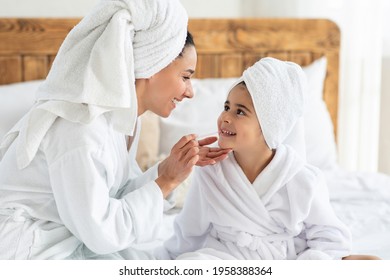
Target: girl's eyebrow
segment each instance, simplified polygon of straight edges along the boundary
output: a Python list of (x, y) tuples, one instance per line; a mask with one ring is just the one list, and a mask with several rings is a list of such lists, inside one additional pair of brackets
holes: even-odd
[[(235, 105), (238, 107), (243, 109), (249, 112), (250, 113), (252, 113), (251, 110), (244, 105), (242, 104), (236, 103)], [(226, 100), (224, 104), (226, 105), (230, 105), (230, 101), (228, 100)]]
[(251, 113), (251, 110), (246, 107), (245, 105), (241, 104), (235, 104), (237, 107), (242, 108)]

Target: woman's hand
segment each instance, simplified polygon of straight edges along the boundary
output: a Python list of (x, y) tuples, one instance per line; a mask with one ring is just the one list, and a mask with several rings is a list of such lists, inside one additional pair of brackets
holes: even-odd
[(163, 194), (164, 198), (168, 196), (177, 186), (188, 177), (191, 172), (194, 165), (198, 162), (200, 157), (199, 154), (200, 151), (198, 141), (196, 141), (196, 135), (190, 134), (192, 135), (183, 136), (173, 147), (169, 156), (163, 161), (159, 164), (158, 171), (159, 176), (156, 180), (156, 182), (159, 186)]
[(214, 164), (219, 161), (224, 160), (227, 156), (227, 154), (232, 150), (230, 149), (213, 148), (205, 146), (214, 143), (219, 138), (215, 137), (207, 137), (209, 138), (205, 138), (198, 141), (199, 147), (199, 159), (196, 164), (198, 166), (204, 166), (212, 164)]

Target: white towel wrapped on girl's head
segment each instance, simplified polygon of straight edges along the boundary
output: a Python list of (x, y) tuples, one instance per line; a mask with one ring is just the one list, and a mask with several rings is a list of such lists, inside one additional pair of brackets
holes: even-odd
[(301, 67), (293, 62), (284, 62), (274, 58), (267, 57), (260, 60), (244, 71), (242, 77), (237, 83), (244, 81), (253, 101), (254, 106), (266, 143), (270, 149), (275, 149), (282, 143), (291, 138), (294, 133), (293, 129), (301, 130), (298, 125), (303, 114), (304, 110), (304, 99), (306, 92), (306, 77)]

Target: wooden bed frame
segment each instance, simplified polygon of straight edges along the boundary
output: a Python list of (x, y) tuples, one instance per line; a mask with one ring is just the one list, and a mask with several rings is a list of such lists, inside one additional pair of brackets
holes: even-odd
[[(336, 24), (326, 19), (191, 19), (189, 23), (189, 30), (193, 34), (198, 53), (197, 78), (237, 77), (241, 75), (242, 71), (262, 57), (270, 56), (285, 60), (293, 61), (305, 66), (321, 56), (326, 56), (328, 61), (327, 72), (324, 89), (324, 98), (332, 118), (336, 136), (337, 128), (338, 89), (339, 65), (340, 31)], [(18, 82), (45, 78), (48, 72), (57, 52), (67, 33), (78, 23), (80, 19), (28, 18), (2, 18), (0, 22), (0, 84), (8, 84)]]

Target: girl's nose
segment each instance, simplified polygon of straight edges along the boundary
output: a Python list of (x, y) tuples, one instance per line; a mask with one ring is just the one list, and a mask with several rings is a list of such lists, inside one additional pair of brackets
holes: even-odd
[(229, 116), (227, 112), (224, 112), (221, 114), (221, 118), (222, 122), (226, 123), (230, 123), (231, 121)]

